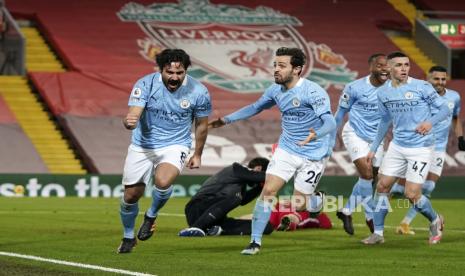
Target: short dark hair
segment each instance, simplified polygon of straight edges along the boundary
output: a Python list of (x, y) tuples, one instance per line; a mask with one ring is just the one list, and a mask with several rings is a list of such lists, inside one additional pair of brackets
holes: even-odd
[(385, 57), (386, 55), (382, 53), (376, 53), (372, 55), (368, 58), (368, 64), (370, 64), (374, 61), (379, 57)]
[(156, 62), (160, 69), (161, 72), (165, 66), (173, 62), (180, 62), (186, 70), (191, 64), (190, 58), (189, 56), (184, 50), (180, 49), (166, 49), (156, 55)]
[(257, 166), (261, 166), (262, 167), (261, 171), (266, 171), (267, 167), (269, 163), (269, 160), (266, 158), (261, 157), (257, 157), (253, 159), (248, 163), (248, 168), (252, 169)]
[(290, 56), (291, 58), (290, 62), (293, 67), (302, 66), (306, 63), (306, 56), (301, 49), (297, 48), (293, 48), (281, 47), (276, 50), (276, 56)]
[(387, 59), (389, 60), (400, 57), (408, 57), (408, 56), (401, 52), (397, 51), (395, 52), (393, 52), (387, 55)]
[(428, 72), (430, 73), (435, 72), (443, 72), (447, 73), (447, 69), (445, 67), (441, 66), (432, 66), (429, 70)]

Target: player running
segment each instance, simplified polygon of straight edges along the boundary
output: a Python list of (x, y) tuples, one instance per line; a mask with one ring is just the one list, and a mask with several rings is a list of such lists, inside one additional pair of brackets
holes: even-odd
[[(391, 188), (398, 178), (404, 177), (406, 181), (406, 191), (405, 195), (413, 204), (415, 209), (424, 215), (430, 222), (430, 243), (435, 244), (441, 240), (443, 225), (443, 218), (433, 208), (429, 199), (422, 194), (422, 186), (429, 170), (434, 141), (434, 135), (430, 129), (448, 116), (449, 110), (446, 102), (440, 97), (431, 84), (425, 81), (412, 78), (408, 76), (410, 65), (409, 58), (404, 54), (397, 51), (388, 55), (388, 64), (390, 68), (390, 80), (377, 91), (381, 119), (376, 138), (372, 144), (367, 159), (371, 164), (378, 147), (385, 136), (392, 122), (393, 139), (382, 162), (376, 191), (373, 202), (374, 233), (362, 241), (365, 244), (376, 244), (385, 242), (383, 235), (385, 217), (390, 208), (388, 196)], [(430, 114), (433, 108), (439, 110), (435, 115)]]
[[(461, 105), (459, 93), (453, 90), (445, 88), (447, 83), (447, 69), (441, 66), (434, 66), (430, 68), (428, 76), (428, 82), (432, 84), (438, 94), (446, 101), (451, 112), (447, 118), (436, 125), (433, 130), (435, 137), (435, 146), (431, 161), (431, 164), (427, 178), (422, 187), (422, 192), (426, 197), (430, 198), (435, 186), (441, 175), (445, 159), (448, 138), (451, 125), (458, 140), (458, 149), (465, 152), (465, 142), (463, 135), (462, 123), (459, 117), (460, 109)], [(409, 228), (411, 223), (418, 213), (415, 208), (410, 208), (400, 225), (396, 229), (396, 233), (401, 234), (414, 234), (416, 233)], [(391, 191), (392, 192), (404, 194), (404, 186), (399, 184), (395, 184)], [(433, 109), (432, 114), (438, 113), (438, 109)]]
[[(380, 119), (380, 115), (378, 109), (377, 89), (385, 83), (389, 76), (386, 57), (384, 54), (372, 54), (368, 60), (370, 74), (346, 85), (340, 98), (339, 102), (339, 106), (335, 116), (337, 128), (341, 126), (345, 114), (349, 113), (349, 119), (343, 128), (342, 135), (343, 142), (357, 170), (359, 177), (354, 186), (348, 201), (342, 210), (337, 212), (337, 217), (342, 220), (344, 229), (348, 234), (353, 235), (354, 231), (352, 220), (352, 213), (361, 202), (364, 206), (371, 202), (373, 191), (372, 184), (382, 160), (384, 151), (382, 142), (376, 150), (373, 167), (367, 163), (366, 157), (370, 149), (370, 145), (375, 138), (377, 129)], [(370, 207), (366, 206), (365, 213), (366, 223), (372, 233), (373, 231), (373, 219)]]
[(282, 114), (282, 133), (279, 141), (279, 145), (271, 160), (266, 172), (266, 178), (263, 190), (257, 202), (253, 213), (251, 242), (241, 253), (247, 255), (253, 255), (259, 253), (262, 242), (262, 234), (270, 218), (271, 210), (276, 198), (277, 193), (290, 178), (294, 176), (294, 197), (299, 197), (304, 199), (296, 209), (304, 209), (308, 202), (307, 197), (313, 194), (324, 171), (326, 163), (330, 153), (330, 138), (329, 133), (335, 130), (335, 120), (331, 113), (329, 97), (325, 90), (315, 83), (300, 77), (306, 58), (305, 54), (300, 49), (282, 47), (277, 50), (274, 65), (274, 73), (275, 83), (265, 90), (264, 94), (256, 102), (241, 109), (223, 118), (218, 119), (209, 123), (210, 127), (220, 127), (233, 122), (251, 117), (268, 108), (277, 105)]

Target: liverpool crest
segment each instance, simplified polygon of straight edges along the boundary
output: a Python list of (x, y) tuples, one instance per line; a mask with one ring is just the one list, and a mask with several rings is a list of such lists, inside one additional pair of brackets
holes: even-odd
[(307, 41), (294, 27), (303, 25), (300, 20), (295, 17), (276, 11), (271, 8), (261, 6), (254, 9), (237, 5), (212, 4), (207, 0), (181, 0), (177, 3), (156, 3), (146, 6), (131, 2), (125, 5), (117, 14), (122, 21), (137, 23), (148, 37), (138, 40), (139, 51), (143, 57), (151, 62), (155, 62), (154, 56), (165, 48), (178, 48), (187, 49), (193, 64), (188, 73), (199, 80), (229, 91), (240, 93), (261, 93), (266, 88), (273, 83), (273, 60), (275, 51), (280, 47), (296, 47), (302, 49), (308, 58), (301, 75), (327, 88), (331, 85), (341, 86), (355, 79), (357, 73), (346, 68), (347, 62), (342, 55), (336, 54), (326, 45)]

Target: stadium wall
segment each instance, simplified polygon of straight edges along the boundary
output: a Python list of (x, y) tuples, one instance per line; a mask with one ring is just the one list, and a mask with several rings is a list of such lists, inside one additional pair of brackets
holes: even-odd
[[(102, 197), (111, 197), (118, 198), (122, 197), (121, 175), (63, 175), (41, 174), (0, 174), (0, 197), (78, 197), (82, 198), (89, 197), (97, 198)], [(319, 190), (325, 191), (327, 195), (348, 197), (351, 193), (352, 187), (357, 177), (347, 176), (324, 176), (319, 184)], [(451, 176), (441, 178), (434, 192), (434, 198), (462, 199), (465, 198), (465, 185), (463, 185), (463, 177), (455, 177)], [(184, 175), (177, 178), (174, 184), (173, 197), (189, 197), (195, 194), (201, 185), (209, 176), (202, 175), (196, 176), (188, 176)], [(281, 190), (281, 195), (288, 195), (292, 194), (293, 188), (292, 181)], [(148, 188), (145, 193), (146, 197), (150, 197), (152, 188)]]

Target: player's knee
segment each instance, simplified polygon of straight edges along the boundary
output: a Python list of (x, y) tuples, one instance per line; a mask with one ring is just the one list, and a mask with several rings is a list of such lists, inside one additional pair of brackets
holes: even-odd
[(125, 191), (124, 196), (124, 202), (129, 203), (127, 204), (132, 204), (136, 203), (140, 199), (141, 195), (135, 192), (130, 193), (132, 192), (126, 193)]
[(404, 192), (405, 197), (411, 202), (414, 203), (418, 201), (421, 197), (422, 193), (417, 191), (411, 190), (407, 190), (407, 188)]
[(373, 174), (370, 170), (366, 170), (361, 172), (360, 173), (361, 178), (366, 179), (373, 179)]
[(379, 180), (376, 187), (376, 191), (379, 193), (389, 193), (390, 191), (390, 186), (389, 184), (385, 182), (380, 180), (380, 182)]
[(277, 190), (273, 188), (266, 185), (265, 185), (262, 191), (263, 196), (266, 197), (272, 197), (276, 196), (277, 192)]
[(137, 202), (144, 193), (145, 189), (145, 184), (141, 183), (139, 183), (134, 185), (128, 186), (126, 186), (124, 192), (123, 196), (124, 202), (128, 203), (129, 204), (133, 204)]
[(155, 186), (160, 189), (166, 189), (170, 187), (172, 183), (171, 177), (157, 177), (155, 180)]

